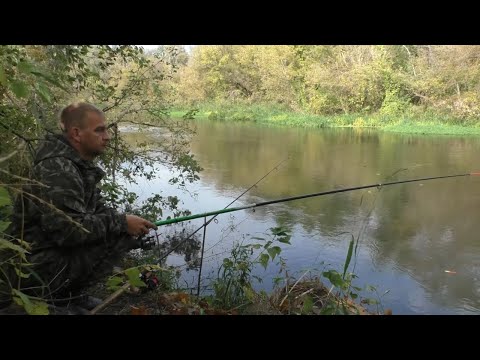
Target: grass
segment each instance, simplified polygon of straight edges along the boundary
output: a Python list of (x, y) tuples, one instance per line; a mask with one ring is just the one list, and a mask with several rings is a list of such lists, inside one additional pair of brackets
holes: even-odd
[[(258, 104), (254, 105), (234, 104), (205, 104), (198, 107), (198, 111), (195, 116), (196, 121), (209, 120), (228, 122), (245, 122), (252, 123), (262, 126), (276, 126), (314, 128), (372, 128), (387, 132), (434, 135), (454, 135), (458, 136), (475, 135), (480, 135), (480, 123), (434, 114), (430, 112), (422, 112), (417, 109), (411, 109), (404, 114), (396, 115), (376, 113), (372, 114), (345, 114), (328, 116), (311, 114), (291, 111), (284, 107)], [(175, 118), (182, 117), (187, 111), (182, 109), (171, 110), (171, 116)]]
[[(104, 308), (99, 314), (106, 315), (319, 315), (336, 314), (373, 315), (360, 305), (355, 303), (349, 299), (339, 297), (333, 293), (318, 279), (311, 279), (292, 283), (287, 286), (278, 289), (269, 295), (255, 293), (251, 301), (245, 306), (234, 308), (226, 308), (214, 306), (210, 299), (195, 296), (183, 291), (163, 291), (156, 289), (148, 292), (134, 291), (128, 291)], [(109, 293), (104, 290), (98, 292), (94, 295), (105, 299)]]

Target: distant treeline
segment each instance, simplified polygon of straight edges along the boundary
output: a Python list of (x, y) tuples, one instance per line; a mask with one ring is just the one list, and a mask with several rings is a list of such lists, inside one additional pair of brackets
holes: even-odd
[[(402, 114), (439, 116), (453, 120), (458, 124), (472, 125), (476, 123), (480, 114), (480, 46), (414, 45), (338, 45), (316, 46), (294, 45), (290, 46), (256, 45), (195, 46), (189, 55), (182, 48), (175, 59), (178, 70), (168, 81), (172, 81), (173, 100), (178, 107), (206, 104), (264, 104), (284, 108), (285, 110), (319, 115), (368, 114), (397, 115)], [(156, 51), (161, 53), (165, 48), (161, 47)]]

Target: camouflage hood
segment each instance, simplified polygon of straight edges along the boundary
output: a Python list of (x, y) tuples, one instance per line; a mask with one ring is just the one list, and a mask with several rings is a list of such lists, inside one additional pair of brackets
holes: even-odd
[(105, 173), (91, 161), (82, 159), (76, 150), (70, 145), (68, 141), (63, 135), (59, 134), (52, 135), (48, 134), (39, 144), (34, 161), (34, 166), (45, 160), (57, 157), (62, 157), (72, 160), (79, 168), (86, 169), (95, 170), (97, 177), (96, 181), (98, 181), (104, 177)]

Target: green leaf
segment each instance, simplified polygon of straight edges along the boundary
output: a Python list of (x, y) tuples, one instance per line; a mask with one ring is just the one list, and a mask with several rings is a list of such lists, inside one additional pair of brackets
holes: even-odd
[(10, 224), (12, 222), (0, 221), (0, 232), (4, 232)]
[(43, 100), (47, 103), (51, 103), (51, 93), (50, 91), (43, 82), (39, 82), (37, 86), (35, 86), (37, 92)]
[(18, 276), (22, 278), (27, 278), (32, 274), (28, 273), (29, 274), (24, 273), (17, 267), (15, 267), (15, 271)]
[(255, 293), (254, 292), (251, 288), (250, 286), (243, 286), (242, 288), (246, 297), (249, 301), (253, 301), (255, 297)]
[(228, 258), (224, 258), (223, 262), (223, 266), (226, 268), (234, 267), (233, 266), (233, 262)]
[(146, 284), (139, 278), (129, 278), (128, 280), (131, 285), (138, 287), (146, 287)]
[(250, 239), (261, 240), (265, 240), (265, 238), (259, 237), (253, 237)]
[(236, 264), (235, 268), (242, 271), (243, 272), (248, 271), (249, 267), (247, 262), (241, 261)]
[(343, 279), (345, 279), (345, 275), (348, 267), (350, 263), (353, 251), (354, 239), (353, 234), (349, 246), (347, 256), (344, 266), (343, 276)]
[(272, 261), (275, 257), (277, 255), (281, 253), (281, 248), (277, 246), (275, 246), (271, 248), (266, 249), (272, 259)]
[(11, 200), (8, 192), (6, 188), (4, 187), (0, 187), (0, 207), (4, 206), (9, 205), (11, 204)]
[(16, 289), (11, 289), (14, 295), (13, 300), (19, 305), (24, 307), (28, 314), (33, 315), (49, 315), (48, 306), (45, 302), (36, 300), (31, 301), (29, 297)]
[(289, 244), (290, 246), (291, 242), (290, 244), (291, 235), (287, 235), (287, 236), (282, 237), (278, 239), (279, 242)]
[(43, 71), (36, 69), (37, 70), (32, 70), (31, 73), (39, 77), (41, 77), (43, 78), (52, 84), (67, 92), (69, 91), (61, 84), (56, 80), (49, 74)]
[(345, 283), (340, 275), (337, 271), (333, 270), (328, 270), (330, 271), (324, 272), (321, 274), (328, 279), (332, 284), (333, 285), (339, 288), (341, 288), (344, 284)]
[(144, 268), (146, 271), (151, 271), (164, 270), (160, 267), (162, 266), (152, 264), (150, 265), (145, 265)]
[(313, 301), (311, 297), (312, 296), (306, 295), (304, 298), (303, 306), (301, 311), (303, 315), (304, 314), (309, 314), (312, 312), (313, 306)]
[(9, 83), (10, 88), (15, 95), (20, 98), (24, 98), (28, 96), (29, 94), (29, 90), (26, 84), (23, 82), (19, 80), (13, 80), (15, 81)]
[(0, 85), (1, 85), (5, 86), (7, 83), (6, 75), (4, 71), (3, 67), (0, 63)]
[(140, 276), (140, 270), (136, 267), (131, 267), (133, 268), (129, 268), (124, 271), (126, 275), (130, 278), (131, 277), (135, 277), (139, 278)]
[(28, 251), (18, 245), (12, 243), (12, 242), (2, 238), (0, 238), (0, 249), (4, 248), (8, 248), (13, 250), (19, 253), (24, 254)]
[(22, 302), (21, 298), (13, 296), (15, 297), (12, 298), (14, 302), (18, 305), (23, 307), (23, 300)]
[(114, 277), (109, 278), (106, 283), (107, 287), (113, 287), (117, 286), (123, 282), (123, 280), (122, 278), (118, 276), (114, 276)]
[(33, 310), (32, 308), (30, 314), (33, 315), (49, 315), (48, 304), (45, 302), (44, 301), (32, 300)]
[(285, 279), (282, 277), (275, 277), (273, 278), (273, 282), (276, 286), (277, 285), (282, 281)]
[[(12, 292), (14, 295), (14, 299), (17, 304), (24, 307), (28, 314), (33, 310), (33, 305), (29, 297), (20, 291), (16, 289), (12, 289)], [(17, 299), (15, 299), (16, 296)]]
[(140, 273), (139, 269), (134, 267), (135, 268), (132, 268), (125, 270), (125, 274), (127, 275), (129, 283), (134, 286), (139, 287), (146, 287), (146, 285), (140, 278)]
[(260, 257), (259, 261), (262, 266), (263, 266), (265, 270), (266, 269), (269, 259), (269, 255), (265, 254), (261, 254)]
[(26, 61), (20, 61), (17, 66), (18, 70), (21, 72), (26, 74), (31, 73), (31, 72), (33, 69), (33, 65), (30, 63)]
[(283, 236), (287, 235), (285, 231), (286, 230), (281, 227), (275, 227), (270, 229), (273, 235), (282, 236)]

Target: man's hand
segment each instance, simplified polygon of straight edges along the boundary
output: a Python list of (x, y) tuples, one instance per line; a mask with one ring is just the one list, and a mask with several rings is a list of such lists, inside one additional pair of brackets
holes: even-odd
[(144, 219), (134, 215), (126, 215), (127, 225), (127, 233), (133, 236), (138, 236), (146, 234), (148, 234), (150, 229), (152, 228), (157, 229), (157, 226), (150, 222)]

